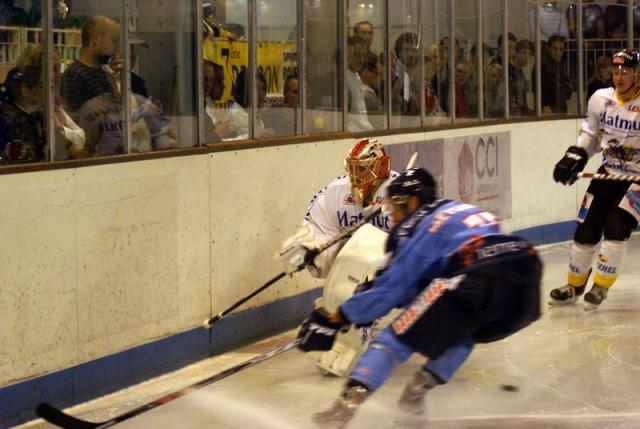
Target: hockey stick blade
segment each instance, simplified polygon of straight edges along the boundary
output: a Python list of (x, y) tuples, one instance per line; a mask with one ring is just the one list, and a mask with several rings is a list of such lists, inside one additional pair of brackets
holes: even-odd
[(41, 403), (37, 406), (35, 411), (37, 415), (50, 423), (65, 429), (93, 429), (98, 428), (102, 429), (110, 427), (186, 395), (191, 392), (202, 388), (283, 353), (295, 347), (300, 343), (301, 339), (296, 339), (277, 348), (240, 363), (200, 381), (168, 394), (143, 405), (101, 422), (91, 422), (74, 417), (55, 407), (47, 403)]

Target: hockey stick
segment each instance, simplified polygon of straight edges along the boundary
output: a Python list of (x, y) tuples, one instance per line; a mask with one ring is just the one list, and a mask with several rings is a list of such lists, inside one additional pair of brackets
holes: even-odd
[[(367, 223), (375, 216), (381, 212), (382, 206), (376, 207), (360, 221), (349, 227), (342, 229), (338, 235), (316, 249), (310, 251), (304, 263), (295, 272), (301, 271), (308, 265), (312, 264), (315, 257), (327, 249), (351, 234), (362, 226)], [(285, 272), (281, 272), (263, 285), (238, 301), (225, 310), (220, 312), (214, 316), (203, 321), (203, 327), (209, 330), (214, 323), (222, 318), (250, 299), (257, 295), (288, 274)]]
[(35, 410), (36, 414), (45, 420), (57, 426), (68, 429), (84, 429), (107, 428), (165, 404), (186, 395), (191, 392), (199, 389), (223, 379), (266, 360), (270, 359), (291, 349), (298, 345), (301, 340), (297, 339), (277, 348), (240, 363), (214, 375), (174, 392), (165, 395), (155, 400), (109, 419), (101, 422), (93, 422), (84, 420), (74, 417), (55, 407), (47, 403), (40, 403)]
[(629, 175), (615, 174), (591, 173), (581, 172), (577, 174), (577, 178), (587, 178), (601, 180), (626, 181), (640, 183), (640, 176)]

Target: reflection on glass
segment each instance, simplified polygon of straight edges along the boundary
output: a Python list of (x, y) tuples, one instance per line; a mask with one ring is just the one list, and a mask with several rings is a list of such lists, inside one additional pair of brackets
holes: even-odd
[(31, 5), (31, 9), (15, 7), (12, 14), (5, 14), (0, 39), (0, 81), (5, 82), (0, 105), (0, 164), (46, 161), (50, 158), (46, 144), (46, 135), (44, 115), (45, 94), (42, 50), (32, 50), (36, 43), (40, 43), (41, 29), (39, 20), (35, 21), (29, 14), (35, 6)]
[(267, 0), (258, 3), (257, 8), (258, 74), (265, 79), (259, 78), (258, 82), (259, 86), (265, 84), (265, 96), (258, 98), (259, 109), (257, 113), (258, 121), (256, 129), (258, 137), (295, 135), (297, 125), (300, 105), (298, 95), (299, 84), (297, 75), (298, 71), (297, 52), (297, 27), (296, 23), (297, 7), (297, 0)]

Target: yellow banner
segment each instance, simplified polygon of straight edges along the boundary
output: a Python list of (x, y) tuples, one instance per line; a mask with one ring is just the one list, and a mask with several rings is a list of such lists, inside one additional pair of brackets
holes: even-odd
[[(297, 42), (258, 42), (257, 47), (257, 61), (258, 71), (264, 75), (267, 82), (267, 92), (268, 96), (277, 98), (282, 95), (284, 82), (287, 76), (297, 73)], [(218, 39), (206, 38), (203, 43), (203, 59), (222, 65), (225, 71), (225, 88), (222, 99), (218, 103), (226, 105), (233, 101), (232, 89), (239, 73), (248, 67), (248, 43), (244, 41), (232, 41), (225, 39)]]

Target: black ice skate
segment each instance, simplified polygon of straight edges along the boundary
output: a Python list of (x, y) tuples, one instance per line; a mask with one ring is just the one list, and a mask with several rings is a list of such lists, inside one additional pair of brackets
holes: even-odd
[(584, 298), (585, 302), (584, 311), (591, 311), (596, 310), (599, 306), (607, 297), (608, 289), (600, 286), (594, 283), (590, 291), (586, 293)]
[(569, 284), (554, 289), (550, 292), (550, 296), (549, 305), (566, 305), (571, 304), (577, 302), (578, 298), (584, 293), (586, 285), (593, 269), (589, 269), (588, 274), (582, 286), (573, 286)]
[(423, 414), (425, 410), (425, 393), (429, 390), (440, 383), (428, 372), (423, 370), (420, 370), (415, 372), (412, 378), (407, 383), (404, 388), (401, 396), (398, 401), (399, 408), (408, 413), (419, 415)]
[(361, 386), (354, 386), (346, 388), (339, 398), (332, 402), (326, 410), (315, 413), (311, 416), (312, 421), (322, 428), (335, 428), (340, 429), (344, 428), (353, 417), (359, 405), (369, 396), (370, 392), (365, 388)]

